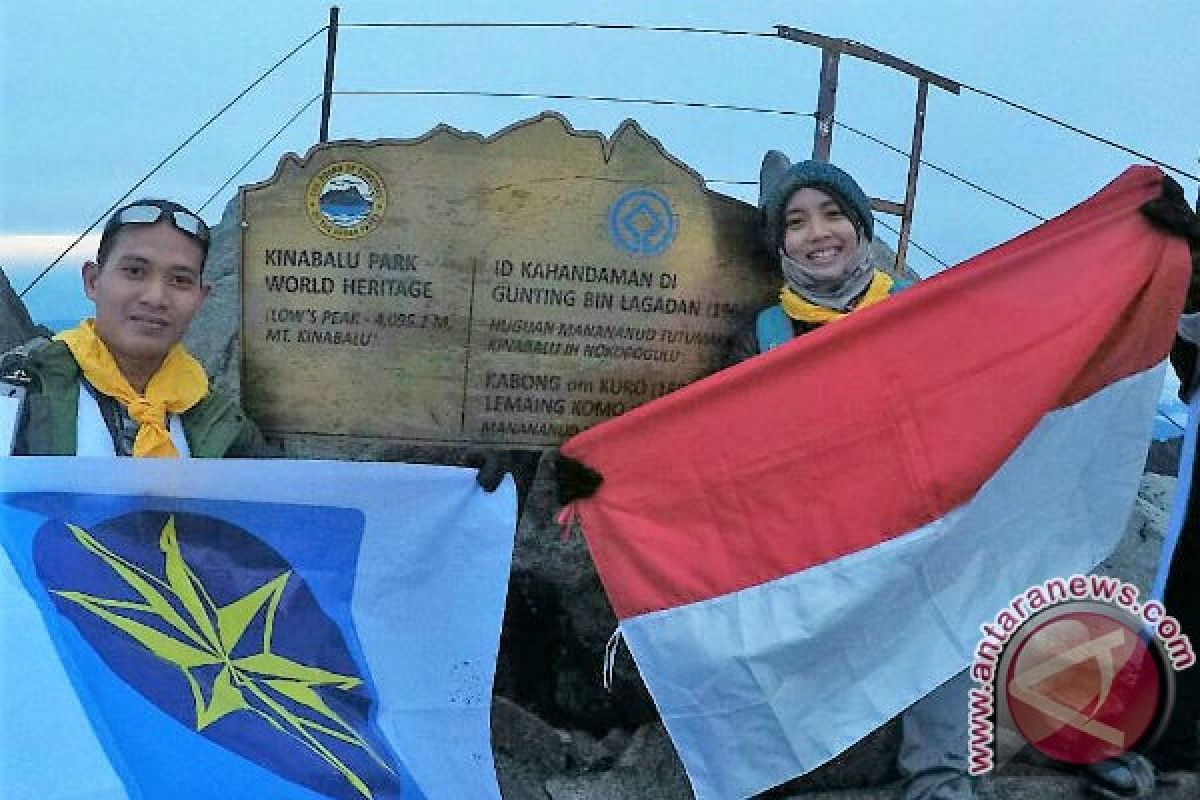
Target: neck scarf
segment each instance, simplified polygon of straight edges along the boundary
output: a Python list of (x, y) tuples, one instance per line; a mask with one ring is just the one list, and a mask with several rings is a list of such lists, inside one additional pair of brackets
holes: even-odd
[(839, 276), (832, 278), (815, 275), (808, 264), (803, 259), (794, 259), (780, 248), (781, 266), (786, 286), (795, 294), (814, 304), (838, 311), (847, 311), (852, 303), (867, 287), (875, 273), (869, 262), (870, 246), (860, 241), (859, 245), (845, 271)]
[(166, 421), (167, 413), (178, 414), (191, 408), (208, 394), (208, 379), (202, 367), (180, 343), (172, 347), (157, 372), (151, 377), (144, 394), (138, 394), (121, 372), (109, 349), (96, 333), (93, 319), (87, 319), (75, 328), (54, 337), (67, 345), (87, 380), (100, 392), (117, 400), (127, 409), (129, 416), (140, 425), (133, 447), (133, 455), (140, 457), (178, 457), (179, 453), (170, 437)]
[(823, 305), (813, 303), (792, 291), (789, 285), (783, 285), (780, 294), (781, 305), (786, 315), (792, 319), (803, 322), (821, 324), (842, 318), (854, 310), (867, 307), (886, 299), (889, 295), (894, 282), (890, 275), (880, 271), (874, 271), (870, 283), (860, 301), (852, 308), (842, 311), (829, 308)]

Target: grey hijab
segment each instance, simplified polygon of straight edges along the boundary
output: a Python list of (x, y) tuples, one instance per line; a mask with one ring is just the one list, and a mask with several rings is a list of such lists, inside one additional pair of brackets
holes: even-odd
[(838, 311), (846, 311), (854, 300), (866, 290), (874, 276), (874, 270), (870, 263), (870, 245), (860, 237), (858, 248), (846, 270), (842, 275), (832, 279), (817, 276), (811, 271), (811, 267), (802, 260), (793, 259), (781, 248), (779, 252), (785, 284), (791, 291), (812, 303)]

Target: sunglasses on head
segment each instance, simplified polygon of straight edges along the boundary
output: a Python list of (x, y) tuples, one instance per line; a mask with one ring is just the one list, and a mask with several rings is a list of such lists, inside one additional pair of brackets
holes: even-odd
[(158, 222), (165, 216), (170, 220), (175, 228), (195, 238), (205, 245), (209, 243), (209, 228), (200, 217), (186, 210), (168, 210), (152, 204), (134, 204), (121, 209), (114, 214), (115, 227), (127, 224), (153, 224)]

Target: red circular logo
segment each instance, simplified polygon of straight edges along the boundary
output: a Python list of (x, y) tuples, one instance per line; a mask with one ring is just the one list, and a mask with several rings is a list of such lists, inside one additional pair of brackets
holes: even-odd
[(1031, 621), (1028, 633), (1015, 638), (1007, 654), (1007, 668), (1002, 672), (1009, 716), (1024, 738), (1047, 756), (1066, 763), (1084, 764), (1095, 763), (1130, 750), (1144, 741), (1165, 708), (1168, 678), (1161, 659), (1134, 626), (1115, 609), (1079, 604), (1047, 613)]

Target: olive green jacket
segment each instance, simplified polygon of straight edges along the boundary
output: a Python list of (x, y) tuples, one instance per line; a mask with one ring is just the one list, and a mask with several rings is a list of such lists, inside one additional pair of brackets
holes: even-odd
[[(66, 345), (57, 341), (50, 341), (30, 350), (22, 366), (28, 378), (24, 410), (17, 434), (15, 455), (74, 455), (76, 451), (76, 427), (81, 371)], [(260, 432), (234, 400), (220, 390), (214, 390), (180, 417), (191, 455), (200, 458), (253, 457), (264, 454), (265, 446)]]

